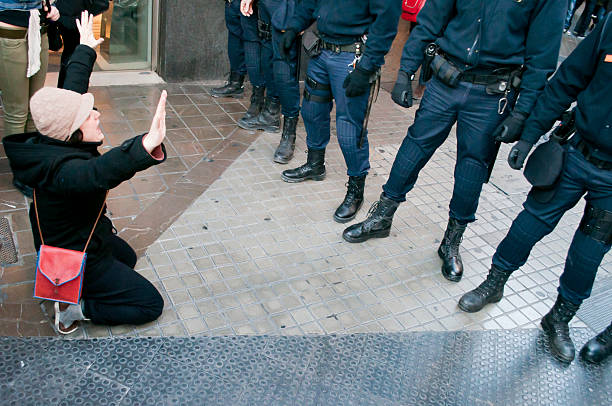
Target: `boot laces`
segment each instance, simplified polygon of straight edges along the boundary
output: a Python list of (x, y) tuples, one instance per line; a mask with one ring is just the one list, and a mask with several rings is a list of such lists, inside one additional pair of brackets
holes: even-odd
[(497, 272), (490, 272), (486, 279), (474, 290), (474, 294), (475, 293), (483, 297), (487, 297), (491, 295), (494, 291), (499, 289), (500, 285), (504, 285), (504, 276)]
[(368, 211), (366, 218), (362, 224), (363, 229), (366, 231), (370, 231), (377, 221), (377, 218), (383, 214), (384, 210), (384, 205), (381, 204), (379, 199), (378, 201), (374, 202)]
[(558, 316), (558, 321), (563, 321), (564, 323), (568, 323), (575, 314), (577, 309), (577, 306), (570, 304), (566, 302), (561, 302), (559, 305), (558, 312), (559, 318)]
[(347, 187), (347, 192), (345, 198), (345, 202), (349, 203), (353, 201), (357, 196), (359, 189), (359, 188), (356, 182), (347, 181), (349, 182), (345, 183), (345, 187)]
[(447, 230), (444, 237), (443, 241), (447, 251), (447, 255), (450, 257), (455, 257), (459, 256), (459, 248), (461, 243), (463, 239), (463, 235), (465, 228), (460, 229)]

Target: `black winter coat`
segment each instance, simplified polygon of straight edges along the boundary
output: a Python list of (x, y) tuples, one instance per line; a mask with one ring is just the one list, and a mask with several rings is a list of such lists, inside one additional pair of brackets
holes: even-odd
[[(155, 159), (142, 146), (142, 135), (125, 141), (121, 146), (112, 149), (101, 156), (97, 149), (102, 143), (87, 143), (69, 144), (34, 132), (7, 136), (2, 140), (11, 168), (16, 179), (37, 190), (38, 212), (45, 245), (82, 251), (108, 190), (133, 177), (135, 173), (165, 160), (165, 150), (162, 144), (163, 159)], [(98, 223), (87, 251), (86, 278), (91, 279), (104, 270), (112, 260), (111, 251), (108, 241), (114, 230), (109, 218), (103, 215)], [(76, 50), (68, 67), (66, 83), (73, 85), (73, 90), (86, 90), (96, 52), (81, 44)], [(30, 208), (30, 218), (36, 250), (41, 245), (33, 203)], [(89, 70), (84, 69), (85, 62), (89, 62)]]
[(96, 15), (100, 14), (109, 8), (109, 0), (58, 0), (55, 5), (60, 13), (60, 17), (59, 21), (61, 25), (67, 29), (75, 31), (78, 34), (76, 23), (76, 19), (80, 19), (81, 11), (88, 10), (91, 14)]

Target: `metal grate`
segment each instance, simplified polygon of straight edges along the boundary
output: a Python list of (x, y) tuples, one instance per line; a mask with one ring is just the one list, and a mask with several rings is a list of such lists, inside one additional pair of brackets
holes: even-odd
[(0, 263), (16, 263), (18, 259), (16, 250), (8, 218), (2, 217), (0, 220)]

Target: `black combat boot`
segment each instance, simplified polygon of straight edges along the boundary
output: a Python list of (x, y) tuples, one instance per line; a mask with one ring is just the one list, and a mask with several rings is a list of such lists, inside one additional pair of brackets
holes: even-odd
[(344, 230), (343, 237), (346, 241), (353, 243), (363, 242), (371, 238), (383, 238), (389, 235), (394, 214), (400, 203), (388, 198), (382, 193), (379, 200), (373, 204), (368, 212), (368, 216), (364, 222), (355, 224)]
[(580, 355), (583, 360), (590, 363), (600, 363), (612, 354), (612, 322), (605, 330), (587, 342), (581, 350)]
[(457, 220), (450, 217), (444, 237), (438, 250), (438, 255), (443, 261), (441, 272), (446, 279), (450, 281), (457, 282), (461, 280), (463, 273), (463, 266), (459, 251), (460, 244), (462, 240), (463, 234), (468, 224), (462, 224)]
[(471, 313), (480, 311), (486, 304), (499, 302), (503, 296), (505, 284), (512, 272), (510, 271), (504, 271), (492, 265), (486, 279), (478, 287), (462, 296), (457, 306), (463, 311)]
[(254, 125), (256, 129), (268, 132), (276, 133), (280, 132), (280, 107), (281, 109), (280, 100), (277, 96), (276, 98), (267, 97), (265, 101), (264, 107), (258, 117)]
[(324, 179), (326, 174), (325, 164), (324, 166), (325, 149), (321, 150), (316, 150), (308, 149), (307, 162), (303, 165), (294, 169), (283, 171), (281, 175), (282, 180), (289, 183), (296, 183), (308, 180), (313, 180), (320, 181)]
[(579, 305), (574, 304), (565, 299), (559, 294), (556, 301), (550, 312), (543, 317), (541, 324), (542, 327), (549, 337), (551, 351), (555, 357), (561, 361), (569, 363), (575, 358), (575, 348), (569, 333), (569, 328), (568, 324), (577, 312)]
[(366, 175), (363, 175), (358, 177), (350, 176), (347, 185), (347, 191), (344, 200), (336, 210), (333, 217), (336, 222), (341, 223), (345, 223), (355, 218), (356, 215), (363, 203), (363, 198)]
[(224, 86), (217, 88), (211, 89), (211, 95), (214, 97), (230, 97), (241, 98), (244, 92), (244, 88), (243, 84), (245, 76), (240, 74), (236, 72), (230, 72), (229, 79)]
[(294, 153), (296, 136), (296, 128), (298, 120), (298, 117), (286, 117), (285, 115), (283, 125), (283, 130), (280, 142), (274, 154), (273, 162), (284, 164), (288, 163), (292, 158)]
[(238, 120), (238, 126), (244, 129), (252, 130), (256, 129), (256, 125), (257, 119), (263, 108), (264, 103), (264, 99), (265, 87), (261, 86), (254, 86), (252, 92), (250, 100), (250, 105), (247, 111), (243, 117)]

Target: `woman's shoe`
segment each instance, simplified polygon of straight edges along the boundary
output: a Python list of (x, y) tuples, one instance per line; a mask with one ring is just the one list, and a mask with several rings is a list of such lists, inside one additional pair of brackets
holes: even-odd
[(74, 320), (66, 327), (63, 323), (61, 319), (63, 319), (62, 314), (63, 313), (67, 312), (67, 310), (61, 312), (59, 307), (60, 303), (55, 301), (54, 307), (55, 311), (54, 320), (54, 327), (56, 332), (63, 335), (67, 335), (73, 333), (78, 329), (79, 325), (78, 320)]

